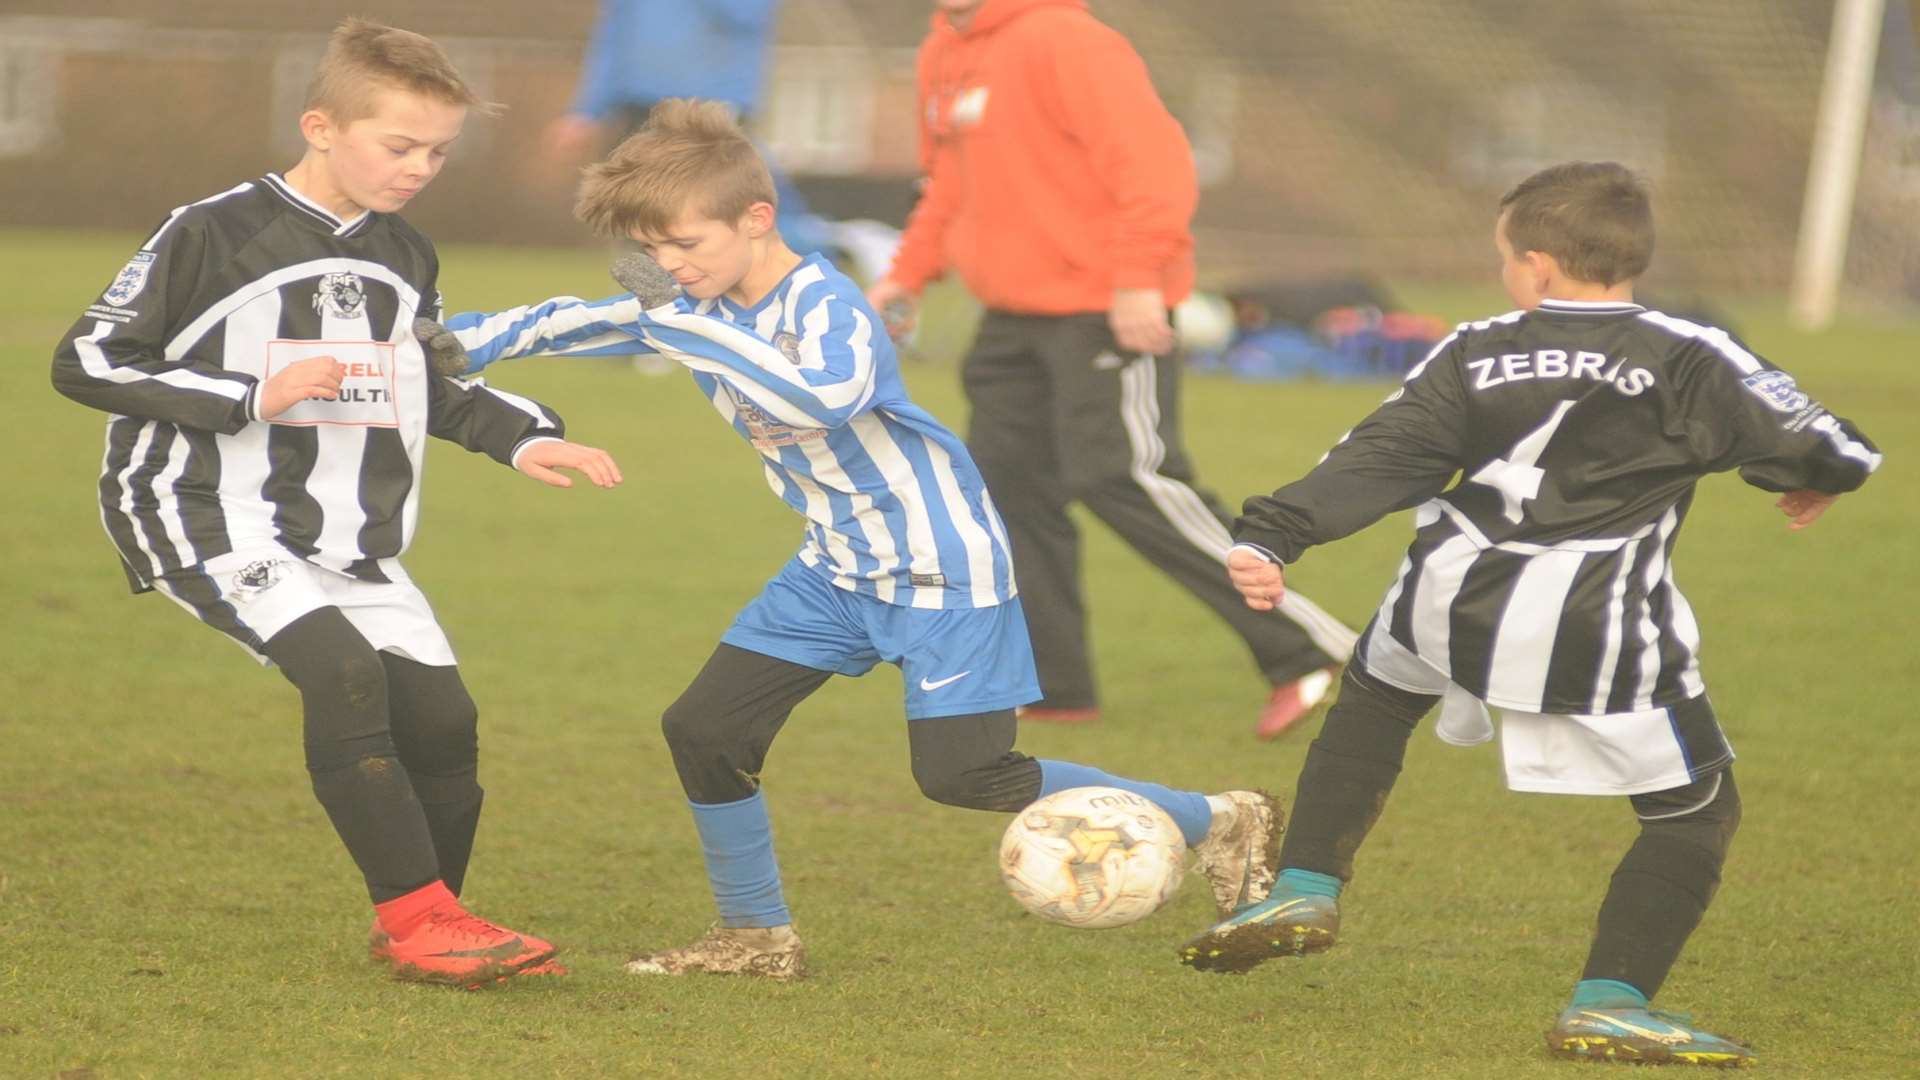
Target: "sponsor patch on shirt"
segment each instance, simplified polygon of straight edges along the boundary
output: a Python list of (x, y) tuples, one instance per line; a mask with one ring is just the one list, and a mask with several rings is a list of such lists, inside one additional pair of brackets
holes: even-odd
[(302, 340), (269, 340), (263, 383), (294, 363), (320, 356), (330, 356), (347, 368), (336, 400), (312, 399), (301, 401), (271, 419), (271, 423), (304, 426), (333, 425), (398, 428), (399, 424), (395, 374), (395, 346), (393, 342)]
[(736, 419), (745, 428), (748, 439), (755, 448), (763, 452), (776, 452), (781, 448), (825, 439), (828, 433), (825, 429), (798, 429), (779, 422), (736, 390), (723, 384), (724, 390), (733, 403)]
[(134, 299), (144, 288), (148, 280), (150, 270), (156, 258), (156, 253), (144, 250), (136, 253), (119, 272), (103, 294), (103, 299), (115, 307), (123, 307)]
[(942, 573), (910, 573), (910, 585), (917, 587), (944, 587), (947, 581)]
[(1792, 376), (1781, 370), (1768, 370), (1749, 375), (1742, 381), (1747, 389), (1758, 396), (1772, 408), (1783, 413), (1796, 413), (1807, 408), (1810, 402), (1808, 395), (1798, 389)]

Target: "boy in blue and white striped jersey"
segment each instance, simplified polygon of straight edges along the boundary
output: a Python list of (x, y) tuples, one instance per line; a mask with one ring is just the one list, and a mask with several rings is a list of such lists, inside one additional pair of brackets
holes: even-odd
[(767, 749), (793, 708), (835, 674), (861, 675), (884, 660), (903, 670), (913, 773), (923, 792), (942, 804), (1015, 811), (1042, 795), (1087, 784), (1120, 787), (1156, 802), (1181, 826), (1224, 912), (1270, 889), (1281, 817), (1269, 797), (1250, 791), (1210, 797), (1016, 753), (1014, 708), (1040, 696), (1002, 524), (964, 442), (907, 397), (890, 341), (856, 285), (819, 256), (796, 256), (774, 228), (775, 194), (766, 167), (722, 104), (678, 99), (658, 105), (643, 128), (587, 173), (575, 213), (598, 232), (635, 239), (681, 290), (591, 302), (565, 297), (492, 315), (463, 314), (447, 321), (476, 366), (529, 354), (596, 356), (655, 352), (682, 363), (724, 418), (758, 451), (770, 486), (808, 522), (800, 552), (737, 617), (708, 663), (663, 718), (664, 731), (702, 840), (721, 924), (692, 945), (639, 955), (627, 967), (637, 974), (738, 973), (788, 979), (804, 973), (804, 955), (782, 893), (758, 777)]

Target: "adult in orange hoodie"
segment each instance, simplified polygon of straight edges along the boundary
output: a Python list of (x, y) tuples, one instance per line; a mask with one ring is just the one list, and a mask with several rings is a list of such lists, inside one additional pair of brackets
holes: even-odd
[(1198, 488), (1177, 427), (1178, 365), (1164, 360), (1175, 342), (1168, 311), (1191, 291), (1194, 275), (1190, 220), (1198, 197), (1190, 147), (1155, 92), (1142, 59), (1120, 34), (1091, 17), (1084, 0), (935, 0), (936, 10), (918, 62), (923, 190), (891, 269), (868, 293), (898, 331), (908, 328), (921, 289), (952, 267), (987, 310), (962, 372), (973, 413), (968, 444), (1005, 519), (1045, 699), (1022, 713), (1029, 719), (1090, 720), (1099, 715), (1079, 580), (1079, 537), (1066, 509), (1079, 500), (1147, 558), (1209, 605), (1240, 634), (1273, 688), (1257, 729), (1269, 738), (1288, 728), (1318, 702), (1353, 645), (1353, 631), (1295, 592), (1272, 614), (1248, 610), (1223, 573), (1231, 520), (1211, 493)]

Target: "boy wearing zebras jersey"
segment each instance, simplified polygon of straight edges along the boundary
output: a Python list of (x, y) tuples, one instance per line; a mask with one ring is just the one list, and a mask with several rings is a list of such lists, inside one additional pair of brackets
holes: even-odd
[(376, 912), (371, 950), (400, 977), (476, 985), (527, 971), (555, 972), (552, 944), (476, 919), (457, 902), (480, 814), (475, 713), (446, 636), (399, 561), (415, 528), (426, 436), (449, 439), (553, 485), (571, 486), (554, 468), (577, 469), (604, 488), (620, 479), (607, 454), (564, 441), (560, 418), (535, 402), (431, 371), (415, 334), (415, 317), (438, 315), (437, 260), (431, 244), (395, 214), (436, 176), (476, 97), (434, 42), (412, 33), (352, 18), (338, 28), (317, 71), (299, 124), (308, 147), (299, 164), (174, 211), (60, 343), (53, 362), (53, 384), (70, 398), (109, 413), (100, 495), (103, 521), (136, 593), (156, 589), (287, 677), (302, 694), (306, 762), (315, 794), (362, 873)]
[(1345, 675), (1343, 690), (1303, 766), (1275, 890), (1186, 945), (1182, 960), (1204, 970), (1241, 971), (1274, 956), (1315, 952), (1334, 943), (1338, 894), (1397, 777), (1411, 730), (1437, 701), (1439, 737), (1464, 746), (1493, 737), (1487, 704), (1502, 710), (1501, 740), (1509, 786), (1515, 790), (1629, 796), (1642, 826), (1603, 900), (1586, 968), (1547, 1042), (1560, 1056), (1738, 1065), (1752, 1060), (1750, 1050), (1647, 1007), (1710, 901), (1741, 809), (1727, 745), (1699, 674), (1697, 621), (1674, 581), (1670, 555), (1700, 477), (1727, 469), (1774, 493), (1795, 530), (1811, 524), (1840, 494), (1857, 488), (1881, 461), (1871, 442), (1727, 333), (1635, 305), (1631, 287), (1652, 256), (1653, 220), (1643, 184), (1621, 165), (1576, 163), (1548, 168), (1505, 196), (1494, 232), (1506, 288), (1521, 310), (1459, 327), (1303, 479), (1245, 504), (1228, 570), (1251, 607), (1266, 608), (1283, 595), (1283, 569), (1310, 547), (1346, 536), (1398, 509), (1416, 508), (1416, 537)]
[(536, 353), (585, 356), (656, 352), (688, 367), (701, 394), (757, 453), (767, 482), (807, 522), (802, 547), (736, 619), (703, 669), (663, 717), (664, 733), (699, 833), (721, 922), (693, 944), (638, 955), (626, 967), (635, 974), (729, 973), (788, 979), (805, 973), (804, 954), (783, 894), (759, 777), (768, 748), (793, 708), (836, 674), (858, 676), (885, 660), (903, 670), (912, 773), (928, 798), (960, 807), (1013, 811), (1054, 790), (1090, 785), (1120, 786), (1166, 808), (1194, 848), (1223, 915), (1270, 887), (1280, 822), (1268, 796), (1248, 791), (1212, 796), (1115, 777), (1085, 765), (1033, 759), (1014, 750), (1015, 707), (1040, 697), (1002, 524), (963, 442), (907, 397), (891, 342), (857, 286), (823, 258), (792, 253), (775, 230), (775, 191), (766, 168), (723, 104), (677, 99), (657, 105), (645, 126), (586, 175), (576, 212), (599, 233), (634, 239), (656, 262), (641, 266), (659, 277), (632, 285), (639, 293), (591, 303), (567, 297), (491, 315), (459, 315), (447, 321), (476, 364)]

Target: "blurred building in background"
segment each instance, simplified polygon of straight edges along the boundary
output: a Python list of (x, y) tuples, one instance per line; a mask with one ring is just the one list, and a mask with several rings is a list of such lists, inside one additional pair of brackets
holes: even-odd
[[(1691, 288), (1780, 290), (1790, 274), (1832, 10), (1830, 0), (1352, 0), (1337, 4), (1288, 0), (1092, 0), (1093, 11), (1134, 40), (1193, 143), (1204, 192), (1197, 226), (1203, 279), (1319, 277), (1358, 270), (1405, 278), (1490, 278), (1493, 205), (1509, 184), (1542, 165), (1574, 157), (1630, 162), (1654, 181), (1661, 234), (1655, 281)], [(568, 212), (570, 180), (538, 157), (539, 128), (566, 107), (596, 5), (590, 0), (402, 0), (265, 4), (235, 0), (9, 0), (0, 16), (0, 224), (148, 228), (169, 208), (298, 159), (296, 121), (306, 80), (334, 22), (359, 13), (435, 36), (483, 93), (510, 106), (503, 118), (470, 122), (453, 167), (407, 215), (442, 242), (589, 243)], [(913, 56), (932, 6), (922, 0), (786, 0), (766, 110), (755, 127), (824, 215), (900, 222), (912, 202), (915, 147)], [(1846, 272), (1849, 288), (1902, 297), (1920, 296), (1920, 89), (1909, 0), (1888, 1)]]

